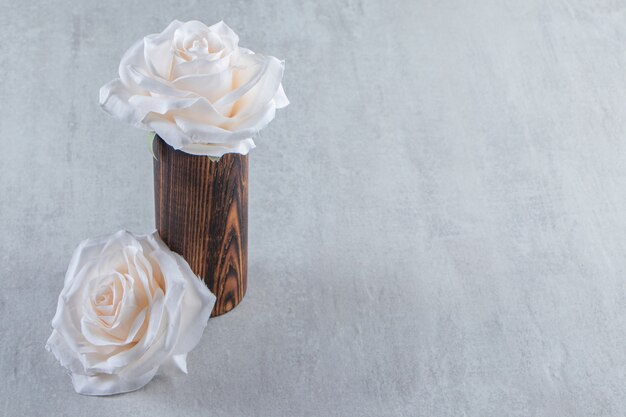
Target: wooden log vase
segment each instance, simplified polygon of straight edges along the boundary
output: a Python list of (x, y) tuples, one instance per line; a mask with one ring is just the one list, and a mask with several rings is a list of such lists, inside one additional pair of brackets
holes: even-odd
[(154, 160), (154, 183), (156, 227), (162, 239), (171, 249), (184, 257), (194, 272), (203, 279), (206, 285), (216, 295), (216, 302), (211, 316), (219, 316), (231, 310), (240, 303), (246, 292), (247, 274), (248, 155), (226, 154), (215, 162), (205, 156), (192, 155), (174, 149), (156, 135), (153, 142)]

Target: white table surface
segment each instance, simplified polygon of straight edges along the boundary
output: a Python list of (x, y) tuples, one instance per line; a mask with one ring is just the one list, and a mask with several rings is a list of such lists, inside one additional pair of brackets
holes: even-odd
[[(0, 416), (480, 416), (622, 416), (626, 411), (626, 4), (616, 0), (388, 1), (377, 0), (245, 1), (2, 1), (0, 19)], [(162, 30), (172, 18), (225, 21), (239, 33), (242, 45), (286, 60), (285, 89), (292, 102), (259, 137), (250, 161), (249, 289), (244, 301), (234, 312), (210, 321), (199, 346), (189, 355), (189, 376), (156, 379), (140, 391), (107, 399), (75, 395), (68, 376), (44, 348), (67, 264), (74, 246), (82, 239), (126, 228), (140, 234), (154, 228), (152, 165), (145, 134), (105, 115), (98, 106), (98, 88), (116, 75), (120, 56), (140, 36)]]

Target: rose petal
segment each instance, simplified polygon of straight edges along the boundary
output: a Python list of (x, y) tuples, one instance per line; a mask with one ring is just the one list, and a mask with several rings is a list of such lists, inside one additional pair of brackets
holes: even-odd
[(199, 59), (188, 61), (178, 59), (174, 59), (173, 68), (172, 67), (171, 79), (176, 79), (184, 76), (201, 74), (204, 75), (210, 75), (222, 72), (229, 69), (231, 62), (231, 53), (225, 53), (218, 59), (209, 60), (205, 59)]
[(252, 139), (247, 139), (239, 142), (235, 142), (234, 144), (204, 144), (196, 143), (183, 146), (180, 150), (193, 155), (202, 155), (215, 157), (219, 157), (229, 153), (236, 153), (244, 155), (247, 155), (250, 150), (255, 148), (256, 146)]
[(128, 375), (122, 376), (110, 374), (97, 374), (92, 376), (84, 375), (77, 373), (72, 373), (72, 381), (75, 391), (80, 394), (98, 396), (113, 395), (121, 393), (131, 392), (141, 388), (147, 384), (154, 376), (158, 370), (158, 366), (143, 374), (139, 375)]
[(212, 102), (216, 100), (225, 94), (230, 91), (233, 77), (232, 70), (227, 69), (218, 73), (210, 74), (195, 74), (183, 76), (178, 78), (172, 82), (172, 86), (177, 89), (192, 92), (207, 99)]
[(173, 352), (176, 355), (185, 354), (192, 350), (199, 342), (206, 326), (215, 303), (216, 297), (208, 289), (202, 280), (196, 278), (186, 261), (181, 256), (176, 255), (179, 267), (183, 271), (183, 275), (187, 281), (187, 285), (182, 304), (184, 307), (181, 311), (182, 315), (179, 328), (179, 338)]
[(147, 126), (152, 130), (167, 143), (175, 149), (181, 149), (182, 147), (193, 143), (192, 139), (183, 132), (178, 125), (174, 124), (171, 120), (164, 116), (153, 113), (152, 114), (148, 114), (144, 120)]
[(247, 93), (251, 90), (261, 81), (268, 70), (270, 62), (263, 59), (262, 55), (251, 54), (242, 56), (239, 58), (233, 70), (233, 87), (232, 91), (222, 97), (213, 104), (216, 106), (225, 106), (234, 104)]
[(237, 48), (239, 40), (238, 36), (227, 24), (221, 21), (209, 27), (210, 30), (218, 34), (223, 41), (227, 43), (227, 47), (231, 49), (231, 50)]
[(173, 20), (162, 32), (153, 34), (152, 34), (145, 37), (152, 39), (150, 40), (156, 43), (159, 43), (167, 41), (171, 42), (173, 36), (176, 30), (180, 28), (184, 23), (178, 20)]
[(273, 100), (270, 100), (264, 107), (262, 110), (251, 114), (247, 117), (242, 117), (237, 120), (223, 124), (222, 126), (226, 129), (238, 132), (245, 131), (250, 137), (257, 133), (274, 119), (275, 115), (276, 106)]
[(163, 32), (146, 36), (143, 40), (143, 48), (144, 60), (151, 73), (166, 80), (170, 79), (173, 62), (173, 55), (171, 52), (171, 38), (175, 32), (183, 23), (177, 20), (173, 20)]
[(183, 354), (177, 355), (172, 355), (172, 360), (181, 371), (186, 374), (188, 373), (186, 360), (187, 358), (187, 353)]
[(188, 373), (186, 360), (187, 358), (187, 354), (182, 354), (180, 355), (173, 355), (164, 362), (159, 369), (158, 373), (164, 375), (171, 376), (175, 376), (181, 372), (181, 371), (186, 374)]
[(252, 137), (256, 131), (252, 130), (245, 131), (245, 130), (235, 132), (219, 127), (205, 124), (197, 121), (192, 118), (188, 118), (181, 115), (177, 115), (173, 117), (177, 126), (190, 138), (193, 143), (208, 144), (225, 144), (240, 141)]
[(121, 60), (118, 70), (121, 81), (130, 95), (139, 94), (146, 94), (145, 90), (136, 85), (129, 73), (129, 68), (131, 67), (148, 69), (143, 52), (144, 43), (143, 39), (136, 42), (126, 51)]
[(128, 102), (132, 96), (126, 85), (119, 79), (115, 79), (104, 85), (100, 90), (100, 94), (99, 103), (104, 111), (126, 123), (138, 128), (146, 129), (145, 125), (141, 122), (145, 114)]
[[(152, 77), (144, 73), (140, 68), (133, 66), (129, 66), (127, 69), (127, 75), (135, 84), (143, 89), (151, 95), (159, 95), (185, 98), (188, 97), (198, 97), (198, 95), (192, 92), (178, 89), (173, 86), (170, 82), (163, 79)], [(144, 94), (137, 94), (132, 97), (147, 96), (145, 92)]]
[(46, 349), (53, 354), (60, 364), (68, 369), (72, 372), (84, 372), (84, 368), (78, 357), (78, 355), (65, 340), (60, 333), (54, 330), (46, 343)]
[[(150, 357), (147, 353), (151, 348), (153, 352), (158, 351), (164, 344), (163, 334), (167, 328), (167, 319), (164, 307), (164, 294), (158, 289), (154, 301), (149, 311), (150, 319), (144, 336), (133, 346), (118, 352), (102, 361), (86, 367), (86, 370), (97, 373), (116, 373), (124, 371), (129, 372), (129, 369), (138, 367), (141, 363), (145, 367), (147, 363), (152, 364), (161, 362), (159, 356)], [(162, 353), (167, 357), (167, 352)]]
[(273, 99), (275, 103), (276, 107), (276, 109), (281, 109), (285, 107), (290, 103), (284, 91), (282, 84), (279, 87), (277, 92)]
[(177, 115), (184, 115), (195, 118), (203, 117), (205, 121), (210, 121), (210, 124), (219, 125), (228, 121), (228, 119), (217, 112), (214, 107), (203, 98), (168, 98), (168, 99), (144, 96), (135, 96), (131, 99), (131, 103), (144, 115), (143, 122), (149, 126), (150, 113), (154, 113), (164, 115), (168, 114)]
[[(280, 86), (284, 70), (284, 62), (272, 57), (267, 57), (267, 63), (260, 80), (250, 89), (238, 99), (234, 106), (232, 118), (245, 118), (260, 111), (276, 94)], [(235, 90), (235, 94), (239, 90)]]

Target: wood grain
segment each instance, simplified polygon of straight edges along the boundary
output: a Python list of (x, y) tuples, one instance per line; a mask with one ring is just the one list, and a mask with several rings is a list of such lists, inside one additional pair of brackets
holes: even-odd
[(174, 149), (156, 135), (153, 145), (155, 157), (154, 168), (154, 179), (156, 227), (162, 239), (171, 249), (184, 257), (195, 273), (199, 275), (217, 299), (211, 316), (218, 316), (234, 309), (245, 295), (247, 283), (247, 253), (248, 155), (226, 154), (215, 163), (207, 157), (191, 155)]

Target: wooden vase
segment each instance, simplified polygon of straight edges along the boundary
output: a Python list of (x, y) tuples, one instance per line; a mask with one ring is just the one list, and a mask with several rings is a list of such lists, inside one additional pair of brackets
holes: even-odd
[(207, 287), (216, 295), (216, 302), (211, 316), (219, 316), (235, 308), (245, 295), (247, 282), (248, 155), (226, 154), (215, 162), (205, 156), (196, 156), (173, 149), (157, 135), (153, 142), (154, 160), (154, 183), (156, 227), (162, 239), (172, 250), (185, 258), (194, 272), (203, 279)]

